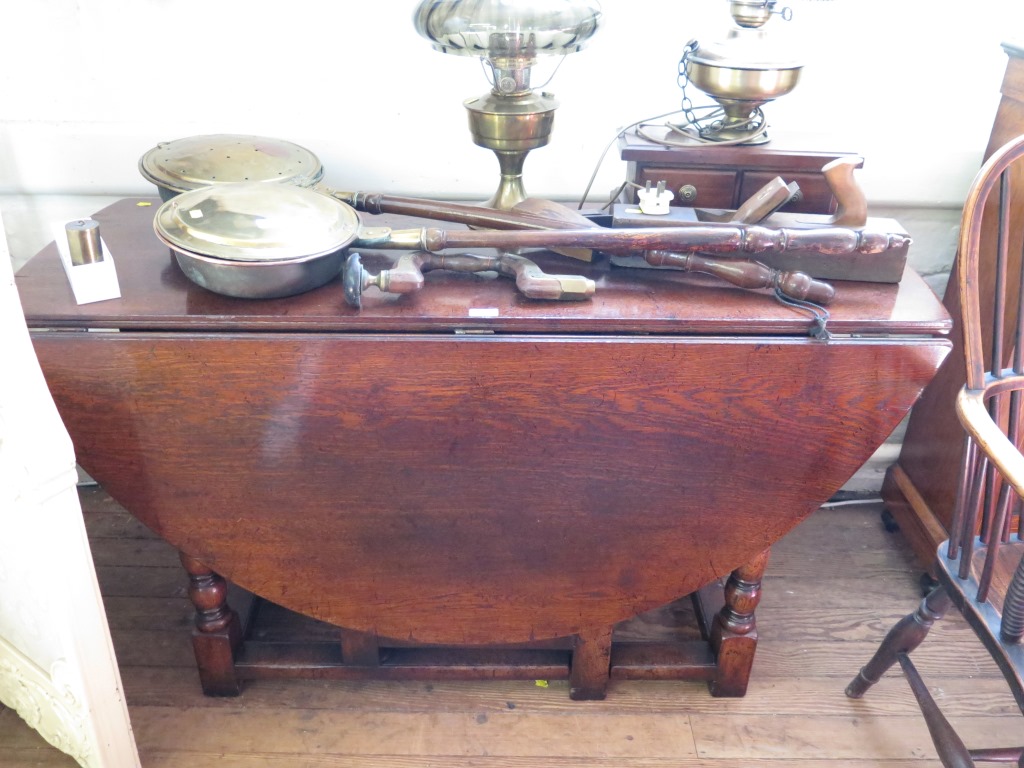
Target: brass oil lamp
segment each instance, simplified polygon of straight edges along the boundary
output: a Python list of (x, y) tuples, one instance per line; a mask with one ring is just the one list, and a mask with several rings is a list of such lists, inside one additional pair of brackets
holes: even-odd
[(734, 23), (723, 40), (705, 45), (692, 41), (681, 63), (682, 82), (691, 84), (714, 99), (722, 108), (725, 117), (697, 128), (701, 138), (713, 141), (752, 144), (768, 142), (761, 107), (766, 103), (790, 92), (797, 85), (802, 65), (780, 50), (777, 45), (767, 34), (764, 26), (774, 13), (787, 20), (792, 17), (789, 9), (775, 10), (776, 0), (731, 0), (729, 9)]
[(564, 55), (581, 50), (598, 28), (602, 13), (597, 0), (423, 0), (414, 11), (414, 28), (440, 52), (480, 58), (486, 66), (492, 87), (489, 93), (464, 101), (474, 143), (495, 152), (499, 162), (502, 180), (487, 206), (509, 210), (527, 197), (522, 179), (523, 167), (527, 153), (548, 143), (558, 102), (550, 93), (534, 91), (530, 83), (531, 70), (539, 56)]

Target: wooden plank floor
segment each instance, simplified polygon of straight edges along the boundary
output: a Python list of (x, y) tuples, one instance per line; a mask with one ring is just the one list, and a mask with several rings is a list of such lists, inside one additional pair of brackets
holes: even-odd
[[(564, 682), (460, 682), (436, 683), (269, 681), (251, 682), (239, 699), (212, 699), (201, 696), (190, 648), (191, 611), (176, 554), (97, 489), (82, 489), (83, 506), (140, 753), (145, 768), (327, 768), (338, 765), (359, 768), (534, 768), (698, 768), (867, 767), (914, 768), (939, 765), (905, 682), (891, 674), (859, 703), (846, 699), (842, 690), (892, 622), (914, 607), (920, 595), (918, 574), (900, 537), (883, 531), (877, 505), (862, 504), (819, 511), (775, 547), (758, 616), (761, 639), (748, 696), (741, 699), (712, 699), (700, 683), (614, 681), (604, 702), (572, 702)], [(958, 616), (941, 624), (914, 657), (943, 709), (972, 745), (1009, 745), (1024, 740), (1019, 711), (994, 666)], [(47, 745), (11, 711), (0, 708), (0, 766), (7, 768), (74, 766), (73, 761)]]

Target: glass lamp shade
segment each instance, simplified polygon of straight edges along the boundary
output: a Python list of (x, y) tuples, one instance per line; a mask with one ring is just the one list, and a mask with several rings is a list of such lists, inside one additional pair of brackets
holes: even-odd
[(414, 11), (414, 24), (418, 33), (431, 42), (435, 49), (445, 53), (479, 57), (490, 61), (500, 69), (502, 59), (526, 60), (531, 63), (538, 55), (563, 55), (581, 50), (597, 30), (602, 14), (600, 4), (594, 0), (423, 0)]
[(480, 58), (489, 66), (492, 88), (489, 94), (465, 101), (474, 142), (495, 152), (501, 168), (501, 180), (498, 190), (486, 204), (501, 209), (511, 208), (527, 197), (522, 182), (522, 171), (527, 153), (548, 143), (554, 111), (559, 104), (551, 94), (534, 92), (530, 85), (530, 71), (540, 55), (564, 55), (581, 50), (597, 30), (602, 16), (600, 5), (596, 0), (421, 0), (413, 14), (414, 28), (440, 52)]

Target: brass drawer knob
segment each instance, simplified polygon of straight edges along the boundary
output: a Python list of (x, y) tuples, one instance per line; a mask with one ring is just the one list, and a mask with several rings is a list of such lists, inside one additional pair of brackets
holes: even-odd
[(681, 200), (689, 202), (694, 201), (697, 196), (697, 188), (689, 183), (680, 187), (678, 191), (678, 195)]

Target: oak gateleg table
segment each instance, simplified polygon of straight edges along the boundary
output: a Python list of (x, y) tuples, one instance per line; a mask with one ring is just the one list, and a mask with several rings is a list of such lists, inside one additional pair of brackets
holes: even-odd
[[(125, 199), (95, 214), (120, 276), (122, 299), (76, 306), (52, 242), (15, 276), (42, 369), (84, 468), (118, 502), (181, 552), (196, 610), (194, 645), (205, 693), (237, 695), (244, 680), (271, 676), (568, 679), (573, 698), (602, 698), (611, 679), (703, 678), (716, 696), (744, 695), (756, 646), (755, 612), (770, 546), (835, 493), (897, 426), (947, 354), (950, 319), (937, 298), (910, 268), (900, 284), (838, 283), (826, 341), (809, 337), (810, 318), (763, 293), (742, 291), (700, 276), (574, 262), (546, 253), (535, 258), (547, 271), (586, 273), (598, 282), (593, 300), (570, 303), (528, 301), (503, 277), (431, 272), (419, 293), (394, 297), (367, 290), (361, 311), (345, 305), (340, 280), (298, 297), (261, 301), (223, 298), (188, 282), (151, 230), (156, 199)], [(689, 596), (697, 606), (700, 642), (613, 636), (622, 622)], [(263, 640), (251, 631), (258, 605), (272, 605), (332, 628), (313, 641)], [(364, 261), (374, 272), (388, 257), (364, 252)], [(409, 219), (380, 217), (372, 222), (408, 226)], [(228, 602), (228, 584), (242, 589)]]

